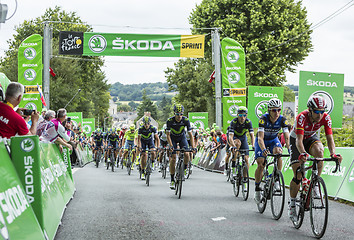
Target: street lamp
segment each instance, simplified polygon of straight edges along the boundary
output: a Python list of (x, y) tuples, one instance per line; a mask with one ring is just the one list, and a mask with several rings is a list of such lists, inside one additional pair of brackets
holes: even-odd
[(107, 118), (108, 118), (110, 117), (105, 117), (104, 120), (104, 132), (106, 132), (106, 126), (105, 122)]

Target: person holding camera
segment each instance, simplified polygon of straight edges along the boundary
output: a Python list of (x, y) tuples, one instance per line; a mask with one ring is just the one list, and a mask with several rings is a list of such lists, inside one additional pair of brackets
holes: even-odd
[[(37, 124), (39, 117), (39, 113), (34, 110), (30, 110), (22, 108), (18, 108), (15, 112), (14, 108), (18, 106), (21, 101), (23, 97), (24, 91), (24, 86), (17, 82), (11, 82), (8, 86), (5, 94), (5, 98), (4, 102), (0, 102), (0, 137), (9, 139), (14, 136), (19, 135), (36, 135)], [(23, 117), (30, 115), (32, 124), (29, 130), (27, 124)]]

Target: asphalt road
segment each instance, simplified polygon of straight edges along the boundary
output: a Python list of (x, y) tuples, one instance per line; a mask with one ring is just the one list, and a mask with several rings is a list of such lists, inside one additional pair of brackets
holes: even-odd
[[(74, 168), (74, 176), (76, 191), (74, 197), (68, 205), (57, 233), (55, 240), (69, 239), (204, 239), (313, 239), (309, 218), (309, 213), (305, 212), (305, 219), (302, 227), (298, 231), (293, 227), (287, 215), (286, 208), (279, 221), (273, 220), (269, 204), (263, 214), (259, 213), (253, 199), (255, 182), (251, 181), (250, 197), (247, 202), (233, 196), (232, 185), (226, 182), (226, 178), (221, 174), (209, 172), (194, 167), (191, 178), (184, 182), (181, 199), (178, 199), (174, 192), (169, 189), (169, 178), (162, 179), (161, 174), (156, 171), (152, 174), (150, 186), (146, 186), (145, 181), (140, 180), (135, 169), (129, 177), (126, 170), (119, 169), (114, 172), (107, 170), (101, 165), (98, 169), (91, 163), (82, 168)], [(329, 221), (325, 235), (322, 239), (354, 239), (354, 207), (330, 201), (329, 208)], [(287, 191), (286, 204), (288, 200), (288, 192)]]

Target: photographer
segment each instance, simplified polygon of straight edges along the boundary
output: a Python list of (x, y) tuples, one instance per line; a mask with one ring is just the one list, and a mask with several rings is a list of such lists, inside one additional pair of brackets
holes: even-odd
[(47, 126), (50, 121), (51, 123), (51, 120), (55, 118), (55, 112), (51, 110), (48, 110), (44, 116), (44, 118), (42, 122), (41, 120), (38, 124), (37, 129), (37, 135), (40, 136), (41, 136), (44, 130)]
[[(15, 112), (14, 108), (19, 105), (22, 99), (24, 91), (24, 86), (17, 82), (13, 82), (8, 85), (5, 96), (5, 101), (0, 103), (0, 137), (6, 138), (10, 138), (16, 135), (36, 135), (37, 124), (39, 117), (39, 113), (34, 110), (31, 110), (20, 108)], [(27, 125), (23, 117), (31, 115), (32, 124), (29, 130), (27, 127)]]

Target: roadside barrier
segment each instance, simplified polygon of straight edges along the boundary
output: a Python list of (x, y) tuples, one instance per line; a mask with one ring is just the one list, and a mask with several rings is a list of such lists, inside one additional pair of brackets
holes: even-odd
[[(349, 201), (354, 202), (354, 148), (336, 147), (336, 153), (343, 155), (343, 160), (341, 166), (341, 170), (336, 173), (331, 173), (335, 168), (335, 162), (325, 162), (321, 176), (324, 180), (326, 184), (328, 195), (332, 197), (339, 198)], [(224, 148), (213, 153), (208, 149), (200, 148), (192, 162), (196, 166), (208, 171), (219, 172), (223, 172), (225, 164), (226, 149)], [(290, 158), (283, 158), (283, 165), (282, 170), (284, 177), (285, 185), (288, 186), (293, 177), (293, 172), (290, 163)], [(252, 164), (254, 157), (254, 152), (250, 152), (249, 163), (250, 163), (249, 174), (250, 178), (254, 178), (255, 171), (257, 167), (257, 163)], [(324, 157), (330, 157), (328, 148), (325, 148)], [(307, 172), (307, 178), (310, 177), (311, 172)], [(287, 153), (287, 149), (285, 147), (282, 152)], [(270, 166), (270, 171), (272, 170)]]
[(54, 239), (58, 227), (67, 204), (71, 199), (75, 191), (74, 183), (71, 172), (71, 167), (68, 149), (64, 149), (63, 154), (61, 154), (58, 148), (55, 144), (45, 143), (39, 143), (38, 136), (23, 136), (11, 138), (11, 155), (12, 161), (26, 194), (28, 200), (32, 207), (39, 224), (44, 234), (47, 239)]
[[(25, 196), (25, 192), (21, 182), (12, 163), (4, 143), (0, 141), (0, 174), (1, 178), (0, 185), (0, 239), (32, 239), (34, 240), (45, 239), (42, 230), (33, 210), (31, 205)], [(26, 162), (30, 159), (22, 159), (18, 161)], [(29, 177), (27, 179), (28, 182), (33, 181), (33, 178)], [(30, 168), (29, 171), (33, 171)]]

